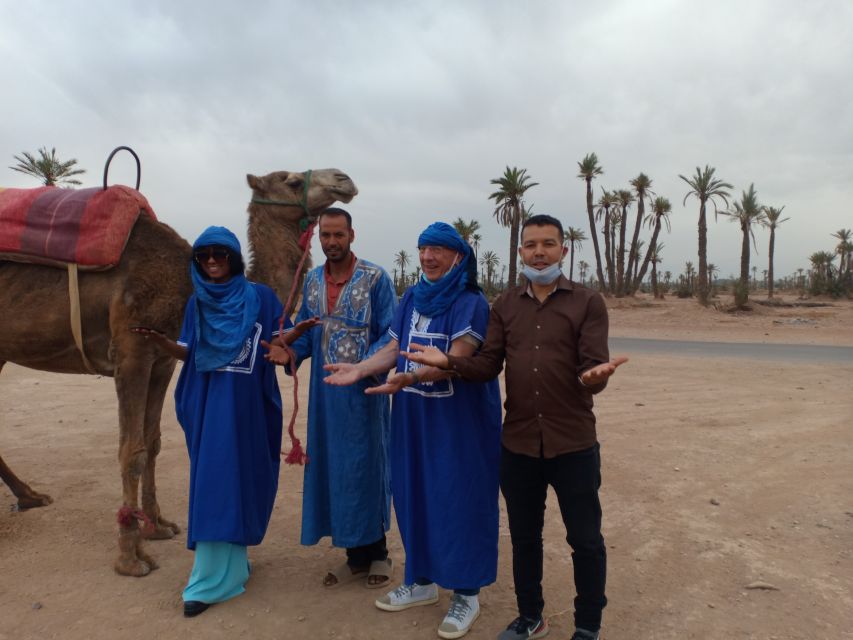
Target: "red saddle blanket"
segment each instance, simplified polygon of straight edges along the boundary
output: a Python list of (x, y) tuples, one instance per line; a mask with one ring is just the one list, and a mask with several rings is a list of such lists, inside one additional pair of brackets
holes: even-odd
[(156, 217), (146, 198), (136, 190), (122, 185), (116, 185), (105, 189), (98, 187), (78, 190), (54, 187), (44, 187), (33, 189), (0, 189), (0, 260), (64, 266), (69, 263), (76, 263), (80, 269), (99, 270), (110, 268), (118, 264), (131, 230), (140, 214)]

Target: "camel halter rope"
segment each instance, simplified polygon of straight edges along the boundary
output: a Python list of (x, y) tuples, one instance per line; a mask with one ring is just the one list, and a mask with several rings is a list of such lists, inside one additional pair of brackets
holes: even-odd
[[(300, 206), (306, 215), (300, 221), (301, 234), (298, 243), (303, 252), (294, 275), (290, 291), (281, 316), (279, 320), (279, 336), (283, 335), (285, 318), (292, 312), (292, 306), (301, 273), (310, 250), (311, 241), (316, 222), (311, 220), (311, 213), (307, 205), (307, 200), (312, 174), (312, 169), (305, 172), (305, 180), (302, 196), (298, 202), (281, 201), (258, 198), (252, 198), (251, 202), (257, 204), (283, 206)], [(293, 409), (288, 428), (288, 433), (292, 446), (291, 451), (285, 455), (285, 464), (307, 464), (309, 460), (301, 445), (301, 441), (295, 436), (294, 427), (298, 409), (298, 379), (295, 353), (290, 346), (281, 342), (282, 346), (290, 356), (293, 381)]]

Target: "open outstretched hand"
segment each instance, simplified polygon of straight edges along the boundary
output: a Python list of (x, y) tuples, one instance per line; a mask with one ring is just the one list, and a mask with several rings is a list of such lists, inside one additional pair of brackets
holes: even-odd
[(366, 388), (365, 393), (369, 395), (390, 394), (396, 393), (412, 382), (412, 375), (406, 372), (389, 374), (385, 383), (372, 387)]
[(581, 381), (584, 385), (593, 385), (601, 383), (607, 380), (615, 371), (619, 366), (629, 361), (628, 357), (617, 357), (607, 362), (592, 368), (582, 373), (580, 377)]
[(262, 346), (267, 352), (263, 357), (268, 361), (278, 365), (288, 365), (292, 360), (287, 348), (306, 332), (315, 326), (321, 323), (321, 319), (316, 316), (299, 322), (286, 333), (278, 336), (271, 343), (264, 340), (259, 341)]
[(130, 331), (139, 335), (147, 339), (152, 339), (156, 342), (160, 342), (164, 340), (170, 340), (167, 336), (160, 331), (149, 327), (138, 326), (130, 327)]
[(336, 386), (347, 386), (358, 382), (362, 377), (360, 372), (355, 364), (349, 363), (335, 363), (324, 365), (323, 369), (332, 373), (323, 379), (324, 383)]
[(285, 345), (290, 345), (294, 342), (306, 332), (322, 322), (322, 321), (318, 316), (314, 316), (298, 323), (287, 332), (279, 337), (279, 342)]
[(271, 343), (261, 339), (260, 344), (267, 352), (263, 356), (265, 360), (277, 365), (288, 365), (291, 361), (290, 354), (286, 348), (280, 344), (279, 340), (275, 340)]
[(170, 356), (181, 360), (185, 360), (187, 355), (187, 348), (179, 344), (160, 331), (149, 327), (137, 326), (129, 327), (130, 331), (142, 337)]
[(411, 352), (403, 351), (399, 353), (408, 360), (425, 365), (437, 367), (443, 369), (448, 368), (449, 362), (446, 354), (436, 347), (422, 344), (412, 343), (409, 347), (413, 350)]

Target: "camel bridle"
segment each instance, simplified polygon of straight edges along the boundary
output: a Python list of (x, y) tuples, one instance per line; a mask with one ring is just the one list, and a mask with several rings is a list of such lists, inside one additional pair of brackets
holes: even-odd
[(251, 202), (257, 204), (280, 206), (298, 206), (303, 210), (305, 217), (300, 220), (300, 226), (303, 231), (306, 229), (313, 216), (307, 205), (308, 195), (312, 177), (313, 170), (307, 170), (304, 174), (305, 178), (302, 195), (298, 201), (284, 201), (252, 197)]

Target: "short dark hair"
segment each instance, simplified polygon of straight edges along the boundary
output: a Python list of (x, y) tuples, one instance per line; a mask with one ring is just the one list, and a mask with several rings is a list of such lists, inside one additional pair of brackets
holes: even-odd
[(521, 230), (522, 235), (525, 228), (531, 225), (542, 226), (550, 225), (558, 228), (560, 240), (562, 241), (564, 233), (563, 227), (560, 221), (555, 217), (545, 214), (537, 214), (526, 219), (523, 223)]
[(320, 212), (318, 218), (318, 222), (322, 217), (327, 215), (332, 216), (344, 216), (347, 221), (347, 226), (350, 230), (352, 227), (352, 218), (349, 212), (341, 208), (335, 207), (329, 207)]

